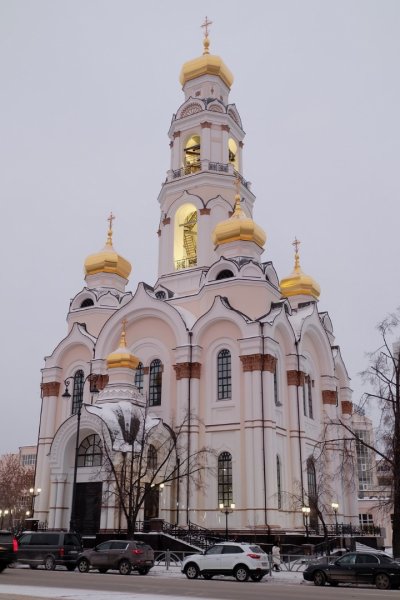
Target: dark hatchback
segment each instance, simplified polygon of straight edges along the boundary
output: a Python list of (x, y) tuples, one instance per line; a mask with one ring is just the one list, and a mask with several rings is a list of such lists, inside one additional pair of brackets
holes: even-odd
[(18, 547), (17, 541), (13, 534), (9, 531), (1, 530), (0, 533), (0, 573), (10, 564), (16, 560), (16, 555)]
[(383, 553), (363, 552), (348, 553), (331, 563), (327, 562), (323, 563), (310, 563), (303, 573), (303, 576), (306, 581), (311, 581), (318, 586), (322, 586), (327, 583), (333, 586), (340, 584), (365, 584), (374, 585), (379, 589), (384, 590), (392, 588), (398, 588), (400, 585), (400, 564)]

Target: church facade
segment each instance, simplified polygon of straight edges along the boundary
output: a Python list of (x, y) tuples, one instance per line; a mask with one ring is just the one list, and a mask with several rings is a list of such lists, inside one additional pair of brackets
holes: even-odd
[[(344, 482), (352, 473), (343, 474), (341, 448), (332, 447), (322, 467), (315, 460), (315, 446), (323, 437), (325, 423), (339, 414), (342, 419), (352, 420), (351, 387), (328, 313), (318, 311), (319, 285), (300, 267), (299, 246), (295, 239), (294, 272), (280, 281), (272, 263), (261, 260), (267, 235), (252, 219), (255, 197), (243, 171), (244, 132), (239, 111), (229, 99), (233, 76), (220, 57), (209, 53), (209, 37), (205, 34), (203, 55), (184, 64), (181, 72), (184, 100), (173, 116), (169, 131), (171, 163), (157, 201), (160, 206), (158, 276), (154, 284), (139, 283), (134, 293), (127, 289), (131, 266), (114, 248), (112, 214), (105, 247), (85, 260), (85, 286), (72, 299), (67, 317), (68, 333), (47, 358), (42, 373), (42, 405), (35, 486), (43, 490), (36, 500), (35, 517), (51, 528), (69, 528), (72, 503), (79, 507), (80, 529), (89, 523), (92, 530), (114, 531), (124, 527), (117, 504), (105, 493), (110, 485), (110, 474), (101, 469), (106, 436), (117, 462), (120, 449), (115, 443), (120, 413), (129, 416), (145, 409), (145, 428), (159, 440), (186, 418), (185, 436), (191, 452), (209, 447), (211, 467), (203, 487), (192, 487), (188, 478), (176, 479), (153, 489), (151, 505), (144, 503), (139, 518), (157, 517), (184, 526), (191, 522), (210, 529), (225, 528), (224, 509), (232, 510), (228, 524), (236, 529), (304, 530), (303, 509), (318, 494), (321, 507), (329, 507), (333, 501), (339, 504), (338, 519), (344, 522), (357, 522), (356, 494)], [(330, 484), (318, 490), (318, 473), (322, 468)], [(335, 515), (326, 508), (325, 521), (333, 524)]]

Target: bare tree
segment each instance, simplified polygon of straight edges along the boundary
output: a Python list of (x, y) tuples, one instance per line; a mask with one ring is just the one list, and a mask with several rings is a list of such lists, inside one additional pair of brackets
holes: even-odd
[(34, 483), (34, 469), (31, 467), (26, 467), (22, 466), (18, 454), (10, 454), (3, 455), (0, 459), (0, 506), (3, 510), (8, 510), (8, 525), (15, 521), (19, 521), (23, 519), (25, 515), (25, 511), (29, 506), (29, 489)]
[(374, 414), (379, 414), (379, 423), (375, 431), (374, 439), (365, 439), (350, 421), (346, 421), (340, 418), (331, 423), (332, 427), (339, 424), (344, 434), (341, 439), (353, 445), (357, 444), (368, 449), (375, 458), (391, 473), (390, 500), (393, 516), (393, 556), (400, 557), (400, 406), (400, 308), (395, 313), (389, 314), (377, 327), (383, 344), (375, 351), (368, 354), (369, 366), (361, 373), (364, 382), (370, 386), (370, 391), (364, 393), (360, 404), (361, 408), (374, 408)]
[(160, 485), (176, 482), (176, 486), (185, 486), (190, 485), (192, 489), (202, 489), (205, 485), (205, 472), (213, 469), (208, 464), (208, 459), (214, 453), (211, 449), (203, 447), (188, 454), (188, 425), (193, 426), (198, 419), (185, 417), (179, 425), (172, 428), (165, 424), (159, 419), (149, 418), (146, 408), (136, 408), (128, 420), (122, 410), (117, 410), (118, 433), (111, 436), (111, 443), (107, 441), (108, 435), (103, 435), (105, 460), (103, 466), (108, 476), (108, 496), (114, 498), (115, 504), (123, 514), (128, 537), (133, 537), (139, 514), (147, 500)]

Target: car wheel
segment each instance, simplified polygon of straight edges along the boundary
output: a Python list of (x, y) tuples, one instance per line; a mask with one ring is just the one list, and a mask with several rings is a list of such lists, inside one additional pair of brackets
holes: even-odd
[(252, 573), (251, 572), (250, 577), (253, 580), (251, 581), (257, 582), (261, 581), (261, 580), (263, 577), (263, 573)]
[(51, 556), (49, 556), (45, 558), (44, 565), (45, 569), (51, 571), (51, 570), (55, 570), (56, 564), (54, 558)]
[(77, 564), (78, 570), (81, 573), (85, 573), (89, 572), (90, 565), (87, 559), (85, 558), (83, 558), (79, 560)]
[(188, 579), (196, 579), (199, 575), (199, 570), (196, 564), (192, 563), (189, 563), (185, 568), (185, 574)]
[(105, 574), (108, 570), (109, 569), (103, 568), (99, 568), (98, 570), (101, 574)]
[(150, 569), (150, 567), (145, 567), (138, 569), (139, 574), (142, 575), (147, 575), (149, 573)]
[(244, 565), (240, 565), (236, 567), (234, 571), (234, 575), (237, 581), (242, 582), (244, 582), (248, 580), (249, 576), (249, 572), (248, 568)]
[(321, 571), (316, 571), (313, 576), (313, 579), (314, 585), (319, 586), (324, 586), (326, 582), (326, 578), (325, 574)]
[(384, 590), (390, 589), (391, 585), (389, 576), (384, 573), (380, 573), (376, 575), (375, 580), (375, 584), (377, 589)]
[(71, 572), (75, 570), (76, 566), (77, 565), (72, 565), (73, 564), (69, 565), (66, 565), (67, 570)]
[(132, 568), (130, 563), (128, 560), (124, 559), (119, 563), (119, 571), (121, 575), (129, 575), (131, 571)]
[(212, 574), (208, 572), (203, 572), (205, 573), (202, 573), (203, 578), (207, 580), (211, 580), (213, 576)]

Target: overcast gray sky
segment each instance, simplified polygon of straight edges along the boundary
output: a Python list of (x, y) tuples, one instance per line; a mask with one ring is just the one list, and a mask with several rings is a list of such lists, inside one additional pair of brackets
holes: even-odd
[(83, 264), (86, 257), (104, 246), (108, 213), (114, 211), (114, 245), (133, 265), (129, 288), (134, 291), (139, 281), (156, 282), (159, 209), (157, 197), (169, 165), (168, 129), (171, 117), (184, 99), (178, 79), (182, 63), (202, 53), (202, 23), (206, 14), (214, 22), (210, 32), (211, 52), (220, 55), (236, 77), (229, 99), (237, 104), (246, 132), (244, 174), (257, 198), (253, 217), (268, 233), (264, 260), (272, 260), (281, 279), (293, 268), (293, 237), (301, 239), (301, 267), (319, 282), (322, 292), (318, 308), (329, 311), (352, 381), (355, 401), (363, 390), (357, 373), (366, 365), (365, 352), (378, 347), (377, 322), (400, 304), (400, 279), (398, 270), (400, 118), (399, 113), (400, 2), (396, 0), (205, 0), (199, 4), (178, 0), (137, 2), (133, 0), (0, 0), (0, 190), (2, 222), (0, 241), (1, 271), (1, 373), (0, 454), (36, 442), (40, 409), (40, 382), (43, 359), (65, 335), (69, 300), (84, 286)]

